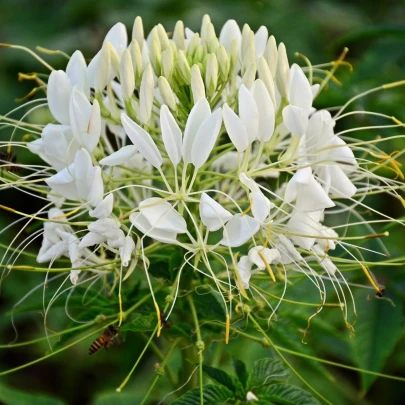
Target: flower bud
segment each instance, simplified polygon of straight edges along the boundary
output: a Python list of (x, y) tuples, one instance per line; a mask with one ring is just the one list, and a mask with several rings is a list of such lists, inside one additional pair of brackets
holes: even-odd
[(140, 106), (139, 117), (142, 123), (147, 124), (149, 121), (151, 116), (153, 104), (154, 94), (154, 82), (152, 68), (150, 64), (148, 64), (143, 73), (140, 89)]
[(222, 80), (226, 81), (228, 77), (230, 66), (230, 61), (227, 53), (224, 46), (220, 45), (217, 52), (217, 57), (219, 69), (221, 77)]
[(134, 73), (131, 56), (129, 51), (130, 50), (126, 49), (123, 54), (121, 59), (120, 66), (120, 79), (123, 96), (124, 101), (126, 101), (132, 97), (135, 87), (135, 80)]
[(164, 76), (169, 80), (170, 80), (173, 72), (174, 60), (173, 51), (171, 47), (169, 45), (163, 53), (162, 60), (162, 71)]
[(160, 76), (158, 80), (158, 85), (160, 92), (160, 93), (165, 104), (173, 111), (177, 110), (177, 106), (175, 96), (171, 88), (169, 83), (165, 77), (164, 76)]
[(267, 42), (267, 43), (263, 56), (266, 60), (268, 64), (273, 78), (276, 76), (277, 60), (277, 48), (276, 41), (274, 37), (275, 36), (270, 36)]
[(214, 94), (217, 87), (218, 75), (218, 64), (217, 59), (215, 54), (209, 54), (207, 59), (205, 76), (205, 80), (207, 88), (207, 92), (210, 96)]
[(150, 61), (152, 65), (156, 75), (160, 75), (161, 69), (161, 49), (159, 41), (155, 39), (153, 39), (151, 43), (150, 52)]
[(229, 52), (230, 64), (230, 70), (231, 72), (235, 72), (237, 70), (238, 66), (238, 58), (239, 48), (239, 44), (237, 40), (234, 40), (231, 44)]
[(112, 45), (107, 41), (103, 46), (99, 55), (98, 61), (98, 65), (95, 71), (94, 85), (96, 93), (102, 93), (102, 92), (111, 79), (112, 70), (111, 63), (111, 53)]
[(208, 31), (208, 27), (211, 23), (211, 20), (209, 16), (210, 15), (205, 14), (202, 19), (201, 30), (201, 38), (204, 42), (207, 38)]
[(204, 83), (202, 78), (200, 69), (198, 65), (193, 65), (191, 71), (191, 86), (194, 104), (194, 105), (201, 99), (206, 97)]
[(259, 62), (258, 70), (258, 74), (259, 78), (263, 81), (268, 91), (273, 103), (273, 106), (276, 106), (275, 90), (274, 85), (274, 81), (269, 67), (264, 57), (260, 57)]
[(180, 49), (178, 52), (178, 69), (181, 76), (181, 77), (186, 84), (190, 85), (191, 81), (191, 70), (188, 62), (184, 52)]
[(198, 46), (193, 58), (193, 63), (195, 64), (200, 63), (203, 61), (206, 54), (203, 46), (200, 44)]
[(116, 49), (112, 46), (111, 45), (110, 52), (111, 61), (111, 65), (113, 72), (113, 77), (118, 76), (119, 78), (120, 72), (120, 55), (118, 54)]
[(137, 41), (141, 51), (142, 51), (143, 47), (144, 39), (144, 30), (143, 25), (142, 18), (138, 16), (135, 19), (132, 32), (132, 39)]
[(141, 54), (140, 46), (137, 40), (133, 40), (130, 45), (129, 50), (130, 51), (135, 79), (136, 87), (139, 88), (143, 71), (142, 52)]
[(244, 24), (242, 32), (241, 54), (241, 59), (243, 60), (248, 47), (252, 45), (254, 46), (255, 45), (254, 34), (252, 30), (250, 28), (248, 24)]
[(242, 73), (244, 73), (249, 66), (254, 62), (256, 58), (255, 53), (255, 39), (253, 31), (250, 31), (247, 35), (246, 33), (242, 57)]
[(282, 43), (280, 43), (278, 49), (277, 59), (276, 78), (276, 82), (278, 90), (280, 94), (283, 98), (288, 99), (289, 81), (289, 64), (286, 51), (285, 45)]
[(187, 55), (189, 56), (193, 56), (197, 48), (200, 43), (200, 37), (198, 33), (195, 33), (193, 37), (191, 39), (188, 45), (187, 50)]
[(180, 19), (176, 24), (174, 29), (173, 36), (173, 40), (178, 49), (185, 50), (185, 42), (184, 25), (183, 23)]
[(169, 39), (167, 33), (162, 24), (158, 24), (157, 29), (157, 31), (161, 47), (162, 51), (166, 50), (169, 46)]
[(207, 47), (207, 51), (210, 53), (216, 53), (217, 49), (219, 45), (219, 42), (216, 36), (214, 27), (212, 23), (209, 23), (207, 26), (205, 39), (203, 39)]
[(245, 73), (242, 78), (242, 84), (246, 86), (246, 88), (250, 89), (253, 84), (255, 80), (256, 72), (256, 63), (254, 62), (252, 62), (248, 67)]

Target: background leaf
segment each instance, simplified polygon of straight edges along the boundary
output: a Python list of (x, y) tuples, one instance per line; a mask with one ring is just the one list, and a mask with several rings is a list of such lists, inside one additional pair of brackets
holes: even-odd
[[(205, 385), (203, 391), (204, 405), (219, 405), (223, 403), (228, 400), (233, 398), (233, 393), (224, 386), (212, 385)], [(200, 394), (199, 387), (188, 392), (172, 403), (172, 405), (200, 405)]]
[(283, 362), (278, 360), (274, 360), (269, 358), (264, 358), (266, 359), (261, 359), (255, 362), (253, 368), (249, 374), (247, 385), (249, 390), (259, 387), (277, 382), (284, 381), (288, 379), (290, 375), (290, 370), (286, 368)]
[(284, 384), (275, 384), (262, 388), (257, 391), (257, 396), (263, 399), (268, 400), (276, 404), (289, 405), (320, 405), (319, 401), (316, 399), (309, 393), (298, 387), (292, 385)]
[(0, 384), (0, 403), (3, 405), (64, 405), (65, 402), (53, 397), (36, 393), (29, 393), (18, 390), (4, 386), (5, 385)]
[(232, 357), (233, 367), (236, 374), (236, 375), (244, 388), (246, 388), (247, 385), (248, 375), (245, 364), (242, 361)]
[[(403, 307), (400, 300), (394, 298), (395, 308), (387, 300), (376, 299), (368, 300), (367, 296), (364, 292), (360, 291), (354, 296), (357, 303), (358, 322), (355, 327), (355, 337), (350, 342), (357, 365), (361, 368), (372, 371), (380, 372), (382, 369), (388, 356), (392, 353), (402, 334), (403, 330)], [(363, 390), (367, 391), (370, 387), (377, 377), (372, 375), (365, 374), (361, 374), (361, 382)]]

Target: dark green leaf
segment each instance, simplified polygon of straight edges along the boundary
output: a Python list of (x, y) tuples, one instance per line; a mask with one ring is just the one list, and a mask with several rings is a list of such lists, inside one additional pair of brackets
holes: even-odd
[(139, 315), (134, 319), (130, 322), (123, 325), (120, 330), (123, 332), (127, 331), (138, 332), (144, 332), (153, 331), (157, 325), (157, 321), (156, 314), (152, 313), (148, 315)]
[(267, 400), (272, 402), (278, 405), (320, 405), (320, 403), (309, 393), (305, 391), (298, 387), (292, 385), (286, 384), (272, 384), (274, 385), (267, 386), (260, 389), (255, 393), (259, 398)]
[(189, 341), (193, 342), (193, 327), (189, 324), (185, 322), (176, 322), (171, 325), (170, 329), (167, 330), (167, 334), (172, 337), (182, 337)]
[(132, 405), (135, 403), (135, 399), (133, 394), (123, 393), (107, 393), (99, 395), (98, 395), (96, 399), (90, 404), (92, 405)]
[(206, 375), (212, 380), (217, 383), (226, 387), (232, 391), (235, 391), (237, 387), (237, 383), (238, 383), (235, 379), (225, 372), (219, 369), (203, 365), (203, 370)]
[(195, 304), (197, 311), (201, 316), (201, 318), (218, 320), (221, 319), (225, 320), (225, 310), (222, 302), (220, 303), (217, 297), (219, 295), (210, 290), (204, 293), (200, 289), (198, 295), (197, 293), (193, 294), (193, 300)]
[[(230, 400), (234, 397), (233, 393), (224, 386), (212, 385), (204, 385), (203, 391), (204, 405), (219, 405), (224, 403)], [(200, 392), (199, 388), (197, 388), (187, 392), (178, 399), (171, 404), (173, 405), (200, 405)]]
[(65, 403), (58, 399), (40, 394), (31, 394), (1, 385), (0, 386), (0, 403), (4, 405), (64, 405)]
[(255, 362), (253, 368), (249, 374), (247, 385), (249, 390), (266, 385), (271, 384), (282, 381), (284, 381), (289, 378), (290, 374), (290, 370), (281, 361), (268, 358), (264, 358), (259, 360)]
[[(387, 300), (367, 300), (367, 297), (362, 291), (354, 295), (357, 305), (358, 322), (355, 328), (355, 337), (350, 340), (356, 362), (359, 367), (371, 371), (380, 372), (387, 358), (392, 352), (400, 338), (403, 330), (402, 311), (402, 304), (399, 299), (395, 300), (395, 308)], [(367, 391), (375, 380), (376, 376), (365, 374), (361, 374), (361, 381), (363, 390)]]
[(239, 360), (235, 358), (232, 359), (233, 363), (233, 367), (238, 378), (244, 388), (246, 388), (248, 377), (248, 375), (245, 364), (240, 360)]

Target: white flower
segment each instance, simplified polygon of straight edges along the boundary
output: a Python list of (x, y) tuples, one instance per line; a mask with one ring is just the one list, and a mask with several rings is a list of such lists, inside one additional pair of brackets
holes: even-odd
[(281, 258), (280, 253), (277, 249), (264, 248), (263, 246), (257, 246), (251, 249), (250, 248), (248, 255), (250, 262), (256, 266), (258, 270), (262, 270), (266, 269), (267, 265), (275, 263), (276, 264), (281, 262)]
[(124, 267), (128, 267), (131, 257), (132, 253), (135, 249), (135, 244), (133, 240), (130, 236), (125, 236), (125, 241), (122, 247), (120, 247), (120, 257), (122, 261), (122, 263)]
[(259, 231), (260, 227), (260, 222), (251, 216), (247, 215), (236, 214), (229, 220), (224, 229), (223, 238), (220, 243), (225, 246), (236, 247), (241, 246), (249, 240)]
[(290, 203), (295, 200), (297, 200), (295, 206), (299, 211), (310, 212), (332, 207), (335, 205), (319, 183), (315, 180), (310, 167), (297, 170), (296, 172), (287, 185), (284, 198), (286, 203)]
[(208, 228), (210, 232), (214, 232), (224, 226), (228, 220), (232, 218), (232, 214), (228, 210), (224, 209), (221, 205), (205, 193), (202, 193), (201, 196), (199, 208), (200, 216), (202, 223)]
[(101, 201), (104, 191), (104, 187), (101, 175), (100, 167), (93, 167), (89, 153), (84, 149), (80, 149), (75, 156), (74, 163), (70, 165), (53, 176), (47, 179), (46, 183), (57, 193), (68, 199), (79, 201), (83, 200), (86, 201), (93, 206), (95, 206)]
[(237, 268), (242, 284), (243, 288), (248, 289), (249, 289), (249, 282), (252, 274), (251, 270), (252, 264), (249, 259), (248, 256), (242, 256), (237, 264)]

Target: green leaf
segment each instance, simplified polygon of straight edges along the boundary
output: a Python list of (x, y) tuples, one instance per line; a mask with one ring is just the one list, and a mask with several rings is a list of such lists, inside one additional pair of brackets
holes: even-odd
[(246, 388), (247, 385), (248, 375), (245, 364), (242, 361), (235, 358), (232, 358), (233, 363), (233, 367), (238, 378), (243, 387)]
[[(232, 392), (223, 386), (213, 385), (205, 385), (203, 388), (204, 405), (219, 405), (225, 403), (230, 400), (232, 400), (234, 396)], [(187, 392), (178, 399), (171, 404), (173, 405), (200, 405), (200, 392), (199, 388), (197, 388)]]
[(140, 332), (146, 332), (153, 331), (155, 328), (157, 324), (156, 314), (152, 313), (148, 315), (139, 315), (129, 323), (125, 323), (120, 329), (120, 331), (125, 332), (125, 331)]
[(261, 399), (268, 400), (278, 405), (320, 405), (320, 403), (309, 393), (296, 386), (287, 384), (275, 384), (259, 389), (255, 394)]
[(268, 358), (264, 358), (259, 360), (255, 362), (252, 370), (249, 375), (247, 386), (249, 390), (266, 385), (271, 384), (282, 381), (284, 381), (289, 378), (290, 374), (290, 370), (281, 361)]
[[(371, 371), (380, 372), (382, 369), (388, 356), (392, 353), (401, 336), (403, 330), (402, 309), (402, 304), (400, 299), (395, 300), (395, 308), (388, 301), (384, 300), (373, 299), (369, 301), (364, 293), (360, 291), (359, 293), (355, 294), (355, 301), (357, 305), (358, 322), (355, 327), (355, 337), (349, 341), (353, 350), (355, 361), (359, 367)], [(365, 374), (361, 374), (361, 384), (364, 391), (368, 390), (377, 377), (372, 375)]]
[(194, 342), (193, 337), (193, 328), (189, 323), (183, 322), (176, 322), (171, 325), (170, 329), (167, 330), (167, 335), (174, 338), (177, 337), (181, 337), (187, 340), (187, 341)]
[(199, 289), (199, 293), (194, 293), (193, 298), (197, 311), (203, 319), (225, 320), (225, 310), (223, 304), (223, 302), (219, 302), (217, 296), (219, 295), (210, 290), (203, 294), (203, 289)]
[(204, 372), (210, 379), (219, 384), (226, 387), (232, 391), (236, 391), (238, 384), (240, 389), (242, 388), (239, 382), (234, 379), (236, 378), (234, 378), (225, 372), (221, 370), (216, 368), (203, 365), (203, 370)]
[(56, 398), (45, 395), (34, 393), (36, 394), (31, 394), (1, 385), (0, 386), (0, 403), (4, 405), (65, 405), (64, 402)]
[(105, 393), (97, 396), (97, 398), (90, 404), (93, 405), (132, 405), (135, 403), (135, 399), (133, 394), (125, 393)]

